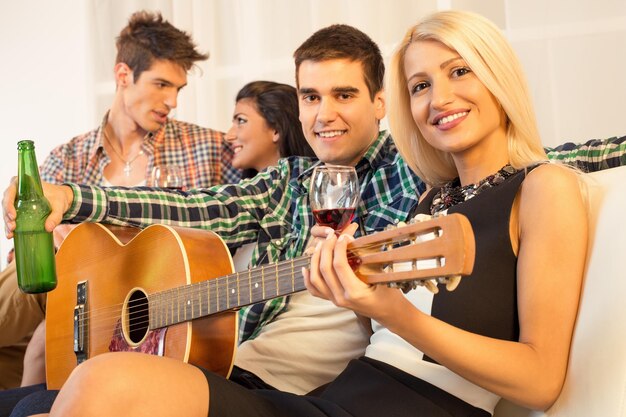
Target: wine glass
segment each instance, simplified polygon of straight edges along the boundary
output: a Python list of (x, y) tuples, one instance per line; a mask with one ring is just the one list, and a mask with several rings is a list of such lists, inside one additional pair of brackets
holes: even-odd
[(314, 168), (310, 184), (310, 200), (314, 218), (319, 225), (333, 228), (338, 235), (354, 218), (360, 193), (358, 177), (353, 166), (321, 165)]
[(155, 165), (152, 170), (151, 177), (148, 185), (153, 187), (166, 188), (184, 191), (184, 182), (181, 167), (174, 165)]

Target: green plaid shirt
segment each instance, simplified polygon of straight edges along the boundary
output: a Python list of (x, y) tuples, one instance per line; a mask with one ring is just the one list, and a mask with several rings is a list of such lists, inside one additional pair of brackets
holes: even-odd
[[(162, 223), (187, 227), (209, 229), (219, 234), (230, 248), (236, 248), (246, 243), (257, 242), (251, 261), (253, 265), (297, 257), (303, 254), (314, 221), (310, 208), (308, 193), (310, 175), (318, 160), (301, 157), (292, 157), (280, 160), (279, 165), (262, 172), (253, 178), (239, 183), (183, 192), (143, 188), (137, 189), (118, 187), (105, 189), (93, 186), (72, 185), (75, 196), (74, 202), (64, 219), (76, 222), (89, 221), (145, 227), (153, 223)], [(388, 132), (381, 132), (356, 167), (361, 186), (361, 199), (356, 218), (360, 225), (359, 235), (384, 229), (388, 225), (405, 219), (410, 211), (415, 206), (424, 186), (400, 158)], [(281, 297), (240, 310), (240, 341), (254, 337), (263, 326), (284, 310), (288, 299)]]
[(626, 165), (626, 136), (614, 137), (607, 139), (593, 139), (581, 144), (576, 144), (568, 142), (555, 148), (545, 148), (550, 160), (573, 165), (585, 172), (593, 172), (609, 168)]
[[(293, 157), (280, 161), (278, 166), (262, 172), (255, 177), (235, 185), (225, 185), (183, 193), (156, 189), (103, 188), (71, 184), (75, 196), (74, 203), (63, 219), (75, 222), (89, 221), (145, 227), (153, 223), (162, 223), (188, 227), (209, 229), (219, 234), (229, 247), (234, 248), (253, 241), (257, 244), (252, 256), (252, 265), (288, 259), (302, 255), (309, 235), (309, 229), (314, 223), (308, 199), (308, 188), (312, 167), (318, 163), (314, 158)], [(382, 230), (385, 226), (406, 219), (424, 189), (424, 184), (413, 174), (400, 157), (388, 133), (382, 131), (357, 166), (361, 187), (361, 200), (356, 219), (361, 225), (357, 235)], [(579, 145), (568, 143), (546, 151), (551, 159), (573, 164), (585, 171), (592, 171), (626, 164), (626, 137), (594, 140)], [(283, 297), (240, 309), (240, 342), (256, 336), (262, 327), (286, 308), (288, 298)]]

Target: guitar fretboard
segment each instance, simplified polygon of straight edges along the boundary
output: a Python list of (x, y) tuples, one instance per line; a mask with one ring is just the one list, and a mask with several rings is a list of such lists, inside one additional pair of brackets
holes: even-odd
[(309, 266), (309, 256), (299, 258), (267, 265), (217, 278), (171, 289), (149, 295), (150, 328), (155, 329), (199, 318), (297, 292), (305, 289), (303, 278), (301, 271), (302, 267)]

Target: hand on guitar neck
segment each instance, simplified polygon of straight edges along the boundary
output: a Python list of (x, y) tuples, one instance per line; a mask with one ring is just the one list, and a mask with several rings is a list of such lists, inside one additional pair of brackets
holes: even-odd
[(380, 307), (401, 302), (402, 294), (395, 288), (381, 285), (381, 286), (366, 283), (355, 274), (349, 258), (348, 244), (355, 240), (351, 235), (345, 234), (337, 236), (333, 233), (329, 233), (324, 241), (319, 243), (311, 257), (310, 269), (303, 268), (304, 281), (307, 289), (312, 295), (329, 300), (339, 307), (346, 308), (354, 311), (357, 315), (370, 318), (376, 318), (375, 313), (384, 310)]

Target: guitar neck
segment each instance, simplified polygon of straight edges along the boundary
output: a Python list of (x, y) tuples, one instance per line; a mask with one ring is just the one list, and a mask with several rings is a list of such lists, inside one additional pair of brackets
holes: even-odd
[(302, 273), (302, 267), (309, 266), (310, 256), (299, 258), (262, 266), (248, 270), (209, 280), (170, 289), (149, 295), (150, 328), (154, 329), (168, 326), (256, 303), (277, 297), (291, 294), (305, 289)]
[[(348, 245), (350, 264), (358, 278), (368, 284), (399, 284), (400, 288), (411, 289), (414, 281), (428, 280), (435, 277), (446, 279), (471, 273), (473, 267), (475, 250), (473, 233), (469, 221), (462, 215), (452, 214), (360, 237)], [(305, 289), (302, 271), (310, 262), (310, 255), (267, 265), (245, 271), (163, 291), (148, 296), (150, 320), (150, 328), (155, 329), (203, 317), (301, 291)], [(389, 266), (400, 264), (398, 270)]]

